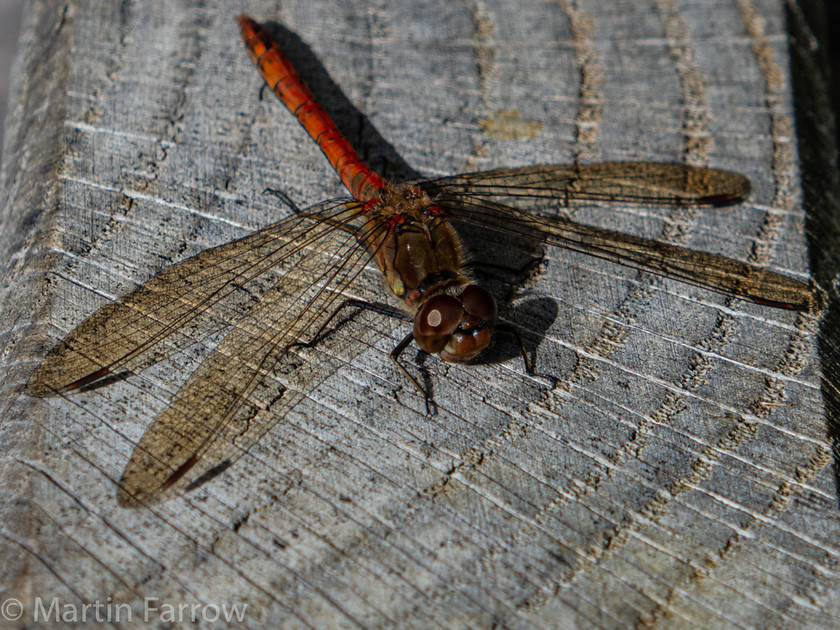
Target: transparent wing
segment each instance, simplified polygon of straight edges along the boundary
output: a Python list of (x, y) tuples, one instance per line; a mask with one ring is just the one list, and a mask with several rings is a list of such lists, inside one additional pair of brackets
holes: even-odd
[[(126, 506), (154, 500), (164, 491), (176, 486), (195, 485), (221, 467), (226, 467), (256, 442), (317, 383), (329, 376), (331, 369), (327, 363), (306, 361), (299, 356), (297, 344), (310, 339), (339, 304), (345, 287), (355, 279), (373, 256), (362, 244), (371, 234), (341, 230), (320, 219), (306, 234), (309, 246), (296, 249), (294, 255), (282, 263), (284, 270), (281, 280), (263, 294), (259, 302), (231, 331), (187, 380), (170, 403), (155, 419), (134, 450), (121, 479), (118, 501)], [(367, 231), (387, 230), (387, 225), (368, 226)]]
[(418, 183), (455, 221), (467, 221), (504, 233), (536, 238), (548, 244), (587, 254), (727, 294), (778, 307), (808, 309), (813, 307), (813, 294), (808, 285), (798, 280), (733, 259), (608, 230), (579, 224), (560, 216), (550, 216), (547, 212), (574, 201), (614, 201), (630, 203), (719, 206), (743, 201), (750, 192), (749, 181), (738, 173), (676, 164), (648, 162), (611, 162), (586, 165), (551, 165), (499, 170), (427, 180)]
[(418, 184), (431, 194), (442, 193), (475, 199), (488, 199), (514, 206), (518, 198), (531, 205), (535, 199), (547, 199), (563, 205), (575, 200), (590, 201), (606, 201), (632, 203), (725, 205), (743, 202), (749, 195), (752, 186), (743, 175), (728, 171), (670, 163), (652, 162), (605, 162), (581, 165), (568, 164), (507, 168), (424, 180)]
[[(314, 384), (330, 375), (328, 363), (299, 370), (306, 348), (295, 348), (313, 336), (341, 299), (343, 290), (359, 275), (373, 255), (364, 246), (388, 226), (360, 222), (358, 204), (347, 201), (325, 203), (231, 243), (209, 250), (168, 268), (131, 293), (100, 309), (56, 345), (29, 380), (28, 391), (36, 396), (56, 393), (96, 383), (111, 374), (144, 366), (189, 340), (191, 323), (204, 316), (227, 321), (241, 313), (239, 304), (226, 304), (246, 287), (259, 288), (246, 313), (193, 373), (148, 428), (134, 450), (122, 478), (117, 500), (128, 506), (157, 499), (162, 492), (173, 487), (194, 484), (218, 469), (225, 467), (257, 441)], [(252, 283), (262, 281), (262, 289)]]
[[(235, 299), (245, 285), (299, 254), (322, 235), (312, 229), (318, 222), (307, 216), (295, 215), (238, 240), (204, 251), (193, 257), (166, 268), (137, 289), (100, 309), (72, 331), (52, 349), (29, 379), (27, 393), (37, 396), (51, 395), (94, 384), (121, 372), (139, 370), (167, 356), (196, 337), (197, 319), (210, 319), (223, 328), (247, 305)], [(312, 210), (330, 222), (350, 224), (357, 213), (355, 206), (348, 206), (346, 200), (323, 202)]]

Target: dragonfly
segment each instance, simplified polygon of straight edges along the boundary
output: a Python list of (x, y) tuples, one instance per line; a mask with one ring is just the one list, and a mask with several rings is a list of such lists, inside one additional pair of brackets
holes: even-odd
[[(297, 403), (322, 372), (290, 357), (317, 340), (343, 306), (362, 304), (347, 297), (348, 289), (367, 267), (379, 267), (390, 290), (402, 303), (401, 316), (414, 324), (390, 356), (425, 396), (425, 391), (399, 362), (399, 354), (412, 343), (447, 362), (470, 362), (492, 344), (499, 314), (492, 294), (474, 282), (467, 265), (467, 254), (454, 224), (471, 224), (500, 233), (586, 254), (771, 307), (803, 310), (812, 308), (812, 289), (800, 280), (730, 258), (577, 223), (556, 212), (535, 212), (534, 207), (564, 207), (583, 202), (680, 205), (713, 208), (743, 202), (750, 193), (750, 182), (737, 172), (662, 162), (612, 162), (507, 168), (406, 182), (389, 181), (366, 165), (314, 96), (266, 29), (246, 15), (237, 17), (245, 45), (265, 81), (316, 142), (352, 196), (317, 204), (235, 241), (208, 250), (162, 270), (144, 284), (94, 313), (55, 345), (32, 374), (26, 389), (34, 396), (61, 395), (100, 386), (159, 361), (188, 342), (203, 319), (233, 321), (228, 331), (157, 415), (135, 447), (119, 482), (117, 502), (134, 507), (171, 496), (175, 488), (190, 490), (223, 471), (251, 447)], [(239, 312), (243, 286), (262, 281), (263, 291)], [(381, 305), (379, 311), (398, 315)]]

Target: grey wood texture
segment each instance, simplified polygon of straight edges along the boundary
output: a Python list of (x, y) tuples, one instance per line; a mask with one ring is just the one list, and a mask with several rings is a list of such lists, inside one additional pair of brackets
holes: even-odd
[[(506, 298), (502, 318), (540, 333), (526, 338), (547, 378), (527, 376), (514, 346), (501, 341), (488, 362), (452, 366), (408, 352), (407, 363), (431, 387), (439, 412), (429, 418), (417, 393), (387, 358), (406, 327), (364, 312), (311, 354), (335, 367), (251, 452), (209, 484), (149, 508), (120, 508), (115, 485), (136, 441), (201, 354), (187, 352), (106, 388), (42, 401), (25, 396), (21, 387), (46, 351), (84, 318), (169, 264), (268, 224), (290, 211), (264, 189), (281, 189), (302, 206), (343, 193), (338, 178), (297, 122), (269, 92), (260, 100), (260, 79), (241, 44), (233, 16), (245, 8), (258, 21), (276, 20), (307, 45), (296, 52), (315, 76), (315, 88), (367, 158), (388, 175), (433, 175), (536, 163), (630, 159), (682, 161), (740, 171), (755, 184), (749, 203), (715, 210), (589, 206), (575, 208), (576, 219), (735, 257), (807, 279), (809, 273), (783, 6), (781, 0), (385, 1), (117, 2), (35, 0), (26, 11), (2, 167), (2, 422), (0, 426), (0, 597), (21, 600), (24, 615), (8, 627), (32, 626), (36, 603), (59, 598), (62, 616), (99, 602), (113, 627), (160, 627), (162, 613), (144, 610), (146, 597), (155, 605), (246, 606), (242, 627), (831, 627), (840, 624), (840, 524), (818, 360), (818, 314), (797, 314), (735, 300), (556, 249)], [(505, 245), (476, 243), (477, 258), (507, 259)], [(216, 627), (203, 607), (195, 624), (176, 612), (173, 627)], [(363, 298), (385, 299), (373, 280), (356, 290)]]
[(6, 112), (6, 106), (9, 95), (8, 91), (12, 62), (17, 50), (17, 41), (20, 30), (20, 18), (23, 6), (23, 0), (8, 0), (0, 5), (0, 149), (3, 144), (3, 131)]

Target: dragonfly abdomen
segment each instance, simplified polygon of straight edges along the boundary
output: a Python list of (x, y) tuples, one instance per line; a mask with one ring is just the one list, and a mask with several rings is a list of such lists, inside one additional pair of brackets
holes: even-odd
[(238, 18), (243, 38), (258, 69), (268, 85), (282, 102), (292, 111), (309, 134), (317, 143), (350, 192), (356, 199), (365, 200), (374, 196), (386, 185), (381, 177), (362, 160), (296, 72), (291, 63), (263, 27), (247, 16), (241, 14)]

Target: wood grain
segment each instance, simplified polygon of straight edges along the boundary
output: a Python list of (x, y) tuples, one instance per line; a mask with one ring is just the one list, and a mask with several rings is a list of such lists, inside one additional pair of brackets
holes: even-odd
[[(291, 212), (264, 189), (281, 189), (302, 207), (342, 193), (338, 177), (293, 117), (261, 87), (233, 20), (242, 7), (217, 0), (183, 4), (35, 0), (27, 10), (2, 167), (2, 400), (0, 430), (0, 597), (22, 600), (25, 615), (8, 627), (32, 626), (36, 597), (81, 610), (83, 604), (128, 605), (116, 627), (157, 627), (162, 619), (143, 604), (247, 605), (243, 627), (830, 627), (840, 623), (840, 523), (818, 354), (820, 317), (758, 306), (551, 248), (511, 292), (501, 282), (502, 318), (536, 332), (525, 340), (547, 378), (527, 376), (514, 344), (501, 339), (486, 362), (453, 366), (409, 353), (409, 368), (431, 389), (439, 410), (434, 417), (387, 357), (406, 330), (369, 312), (354, 318), (311, 354), (335, 368), (239, 462), (209, 483), (151, 508), (122, 508), (116, 502), (116, 483), (145, 427), (216, 340), (212, 333), (180, 354), (108, 387), (52, 399), (30, 399), (21, 388), (47, 349), (94, 311), (169, 264), (272, 223)], [(752, 180), (753, 198), (739, 207), (714, 209), (577, 207), (574, 219), (734, 257), (802, 278), (810, 276), (783, 7), (779, 0), (469, 1), (255, 2), (246, 10), (272, 27), (330, 112), (370, 164), (388, 176), (435, 175), (537, 163), (634, 159), (676, 161), (735, 170)], [(476, 259), (522, 262), (521, 246), (472, 241)], [(372, 273), (357, 294), (382, 300), (381, 282)]]

